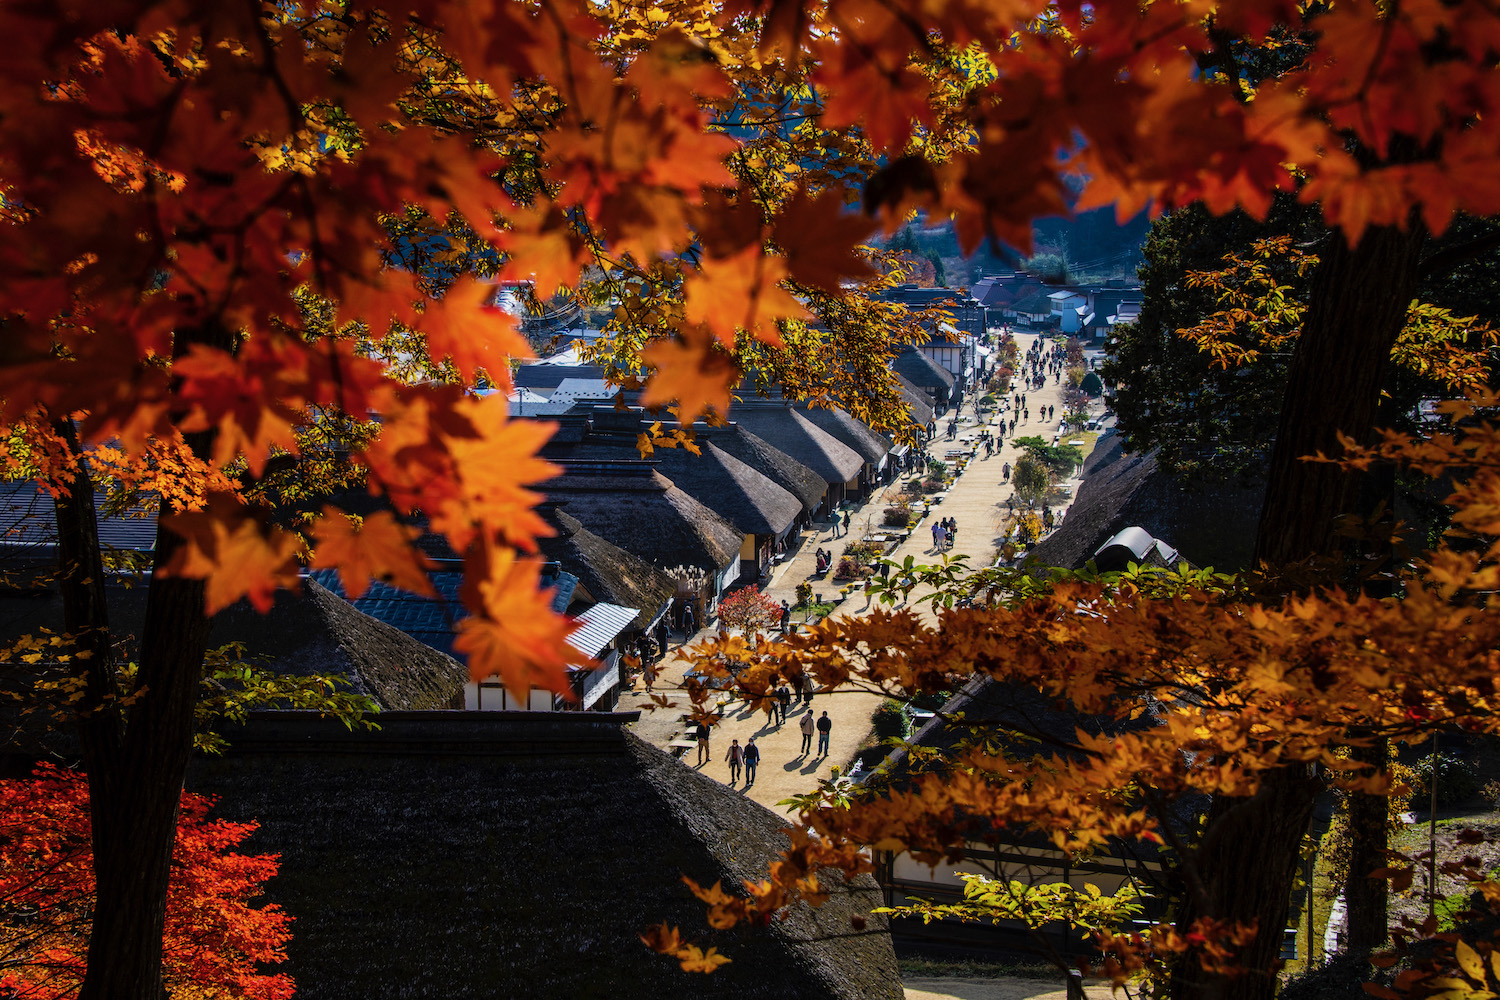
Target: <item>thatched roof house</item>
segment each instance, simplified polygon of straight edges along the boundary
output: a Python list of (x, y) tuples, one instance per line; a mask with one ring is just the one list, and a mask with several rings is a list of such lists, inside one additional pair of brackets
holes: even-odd
[(739, 424), (775, 448), (816, 472), (832, 488), (857, 481), (865, 461), (861, 455), (821, 428), (800, 411), (779, 402), (762, 403), (748, 400), (734, 407), (733, 414)]
[(709, 442), (715, 447), (731, 455), (782, 487), (799, 500), (806, 514), (810, 514), (819, 508), (828, 490), (828, 482), (812, 469), (773, 446), (737, 422), (731, 422), (721, 427), (713, 427), (702, 423), (694, 425), (693, 430), (698, 437)]
[(737, 563), (743, 536), (733, 525), (679, 488), (655, 469), (652, 462), (621, 460), (567, 461), (565, 474), (543, 484), (541, 488), (551, 499), (565, 502), (567, 512), (589, 531), (659, 567), (696, 566), (716, 575)]
[(953, 374), (917, 347), (906, 346), (892, 358), (891, 365), (894, 372), (928, 394), (933, 401), (937, 413), (942, 413), (950, 399), (955, 383)]
[(892, 441), (858, 420), (841, 408), (807, 405), (803, 411), (809, 420), (845, 444), (860, 455), (871, 472), (879, 470), (885, 462), (892, 449)]
[(263, 616), (242, 600), (214, 617), (209, 642), (210, 649), (231, 642), (243, 642), (248, 658), (265, 658), (276, 672), (343, 678), (355, 692), (370, 696), (385, 710), (423, 710), (462, 707), (468, 672), (457, 660), (368, 615), (308, 577), (302, 581), (302, 593), (279, 592), (272, 610)]
[[(685, 448), (657, 448), (648, 460), (677, 487), (734, 525), (742, 534), (775, 538), (785, 535), (802, 513), (802, 502), (772, 480), (710, 442), (705, 442), (697, 455)], [(640, 459), (637, 438), (648, 426), (639, 411), (597, 407), (592, 411), (590, 425), (579, 443), (548, 450), (544, 454), (566, 466), (578, 460)]]
[(1235, 572), (1251, 565), (1255, 533), (1263, 497), (1263, 485), (1226, 483), (1185, 485), (1158, 467), (1153, 453), (1134, 455), (1126, 453), (1120, 435), (1112, 433), (1101, 438), (1082, 469), (1083, 480), (1061, 525), (1034, 548), (1031, 555), (1040, 565), (1080, 569), (1107, 541), (1128, 527), (1137, 526), (1156, 539), (1163, 539), (1191, 564)]
[(578, 580), (575, 598), (582, 590), (590, 600), (640, 609), (631, 627), (646, 630), (671, 601), (676, 589), (675, 581), (655, 566), (586, 529), (576, 518), (555, 504), (543, 504), (542, 513), (557, 534), (537, 541), (542, 555)]
[(935, 415), (932, 398), (923, 390), (898, 373), (895, 373), (897, 388), (909, 407), (912, 421), (920, 428), (925, 429), (931, 425)]
[[(868, 911), (880, 901), (870, 878), (834, 885), (832, 899), (816, 912), (801, 905), (768, 927), (716, 934), (705, 925), (705, 909), (680, 880), (684, 874), (707, 886), (760, 876), (783, 841), (781, 818), (622, 730), (632, 717), (576, 713), (432, 713), (383, 715), (379, 732), (349, 732), (336, 724), (282, 712), (257, 718), (232, 740), (227, 756), (196, 761), (187, 787), (219, 796), (218, 814), (261, 823), (247, 848), (281, 854), (279, 875), (267, 883), (267, 896), (297, 919), (286, 966), (302, 995), (327, 1000), (399, 997), (415, 1000), (627, 998), (769, 1000), (899, 1000), (903, 991), (885, 923)], [(688, 974), (642, 945), (637, 935), (663, 920), (734, 959), (710, 976)]]

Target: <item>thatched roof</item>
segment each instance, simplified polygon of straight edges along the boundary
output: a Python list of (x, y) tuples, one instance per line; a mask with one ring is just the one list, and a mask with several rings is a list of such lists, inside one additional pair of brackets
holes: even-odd
[(841, 408), (807, 405), (803, 411), (809, 420), (858, 453), (867, 464), (878, 468), (892, 449), (892, 441), (876, 432)]
[[(788, 529), (802, 512), (802, 502), (772, 480), (708, 441), (700, 446), (698, 455), (685, 448), (657, 448), (648, 460), (676, 486), (733, 524), (744, 535), (779, 535)], [(649, 426), (638, 411), (595, 407), (591, 427), (578, 444), (547, 449), (546, 456), (565, 464), (581, 460), (639, 460), (638, 437)]]
[(1060, 527), (1034, 548), (1032, 554), (1041, 565), (1080, 568), (1110, 538), (1129, 526), (1139, 526), (1156, 538), (1164, 540), (1192, 564), (1234, 572), (1251, 566), (1254, 538), (1264, 493), (1264, 484), (1217, 483), (1185, 485), (1158, 467), (1153, 453), (1134, 455), (1126, 453), (1120, 435), (1111, 433), (1101, 438), (1085, 464), (1077, 495)]
[(565, 474), (543, 484), (541, 488), (551, 499), (565, 501), (568, 513), (591, 532), (655, 565), (665, 567), (688, 565), (718, 571), (730, 565), (739, 554), (743, 533), (660, 474), (648, 461), (564, 461)]
[(734, 407), (733, 414), (739, 424), (773, 447), (813, 470), (830, 485), (842, 484), (857, 477), (865, 463), (862, 456), (807, 418), (805, 414), (787, 405), (746, 401)]
[(242, 600), (214, 617), (209, 640), (210, 649), (233, 641), (245, 644), (247, 656), (267, 658), (270, 667), (280, 673), (330, 676), (344, 679), (356, 693), (368, 695), (387, 710), (420, 710), (461, 707), (468, 672), (459, 662), (386, 623), (374, 619), (312, 579), (303, 579), (301, 595), (279, 592), (272, 610), (263, 616)]
[(577, 519), (555, 505), (544, 505), (543, 513), (557, 534), (537, 541), (544, 557), (559, 564), (563, 570), (576, 578), (595, 600), (640, 609), (632, 627), (643, 630), (648, 628), (665, 606), (672, 600), (676, 587), (674, 580), (649, 563), (583, 527)]
[(931, 397), (922, 389), (898, 373), (895, 374), (897, 388), (909, 407), (912, 421), (920, 427), (924, 428), (934, 420), (935, 414)]
[(955, 378), (950, 372), (916, 347), (906, 346), (892, 358), (891, 366), (894, 371), (918, 388), (928, 391), (941, 398), (945, 398), (955, 385)]
[[(399, 996), (408, 1000), (525, 997), (535, 1000), (606, 998), (777, 1000), (900, 1000), (902, 987), (884, 920), (868, 914), (863, 933), (852, 922), (882, 902), (872, 880), (863, 876), (849, 889), (835, 882), (830, 902), (815, 912), (801, 905), (768, 927), (716, 934), (706, 926), (704, 905), (690, 895), (680, 876), (731, 887), (763, 873), (783, 841), (781, 817), (637, 739), (621, 727), (635, 715), (474, 712), (383, 715), (379, 732), (348, 732), (338, 724), (282, 713), (256, 717), (244, 731), (231, 733), (226, 756), (195, 761), (187, 787), (218, 796), (217, 814), (261, 824), (246, 848), (281, 854), (279, 874), (267, 883), (266, 896), (297, 919), (285, 970), (295, 978), (300, 995), (328, 1000)], [(684, 974), (674, 961), (646, 950), (637, 935), (662, 920), (734, 959), (710, 976)]]
[(810, 513), (822, 503), (828, 487), (827, 481), (812, 469), (776, 448), (736, 421), (720, 427), (713, 427), (700, 423), (692, 428), (699, 438), (709, 441), (716, 447), (740, 460), (789, 492), (801, 502), (804, 511)]

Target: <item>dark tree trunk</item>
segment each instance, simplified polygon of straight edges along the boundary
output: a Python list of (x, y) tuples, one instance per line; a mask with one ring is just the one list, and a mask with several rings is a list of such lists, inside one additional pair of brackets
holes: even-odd
[[(1419, 254), (1426, 235), (1415, 222), (1406, 230), (1370, 229), (1354, 249), (1335, 233), (1314, 276), (1308, 309), (1290, 369), (1255, 550), (1256, 562), (1282, 581), (1303, 587), (1344, 566), (1345, 546), (1338, 531), (1340, 518), (1360, 511), (1360, 476), (1332, 465), (1301, 460), (1320, 452), (1332, 458), (1340, 455), (1339, 432), (1360, 443), (1371, 437), (1386, 367), (1417, 285)], [(1204, 915), (1256, 923), (1259, 933), (1239, 955), (1240, 976), (1208, 976), (1190, 959), (1172, 976), (1172, 1000), (1271, 1000), (1302, 840), (1307, 831), (1322, 782), (1294, 765), (1266, 775), (1260, 793), (1251, 799), (1219, 798), (1211, 805), (1202, 848), (1190, 861), (1202, 882), (1202, 891), (1188, 896), (1180, 926)]]
[[(78, 1000), (162, 1000), (161, 951), (166, 897), (179, 803), (192, 743), (194, 713), (208, 633), (202, 581), (153, 577), (140, 656), (139, 693), (130, 709), (129, 722), (116, 760), (104, 764), (107, 783), (121, 788), (109, 801), (103, 824), (94, 831), (94, 860), (97, 888), (86, 977)], [(163, 529), (159, 531), (155, 567), (163, 565), (180, 542)], [(90, 769), (91, 788), (96, 776)]]
[[(1389, 923), (1387, 885), (1383, 879), (1369, 878), (1370, 873), (1387, 865), (1388, 834), (1387, 827), (1388, 800), (1384, 797), (1365, 793), (1351, 793), (1347, 813), (1350, 841), (1349, 871), (1344, 891), (1347, 914), (1347, 947), (1351, 954), (1367, 954), (1386, 945), (1389, 938)], [(1387, 764), (1389, 748), (1387, 739), (1379, 739), (1369, 746), (1352, 748), (1353, 759), (1372, 764), (1383, 769)]]
[(1171, 1000), (1272, 1000), (1277, 986), (1276, 973), (1300, 857), (1300, 845), (1307, 830), (1321, 781), (1310, 774), (1306, 765), (1289, 765), (1265, 774), (1259, 792), (1251, 798), (1217, 797), (1208, 811), (1206, 834), (1198, 851), (1186, 863), (1192, 865), (1200, 890), (1189, 893), (1177, 927), (1185, 934), (1194, 920), (1205, 915), (1258, 926), (1255, 939), (1238, 954), (1239, 975), (1206, 975), (1191, 951), (1171, 978)]
[[(175, 534), (158, 527), (136, 682), (127, 713), (107, 696), (114, 691), (114, 674), (106, 654), (88, 657), (89, 693), (102, 699), (102, 711), (86, 712), (80, 721), (89, 780), (96, 895), (85, 975), (78, 1000), (163, 1000), (162, 947), (166, 900), (180, 799), (192, 745), (196, 705), (209, 629), (203, 581), (165, 577), (161, 571), (182, 543)], [(81, 469), (72, 497), (58, 508), (59, 537), (64, 565), (64, 607), (69, 629), (108, 650), (109, 629), (91, 490)], [(180, 355), (194, 342), (227, 349), (232, 342), (224, 330), (212, 328), (180, 334), (175, 347)], [(212, 433), (186, 434), (186, 444), (202, 459), (210, 456)], [(77, 452), (77, 436), (67, 438)]]
[(1415, 222), (1405, 230), (1382, 228), (1368, 230), (1353, 250), (1335, 233), (1315, 272), (1306, 316), (1290, 367), (1255, 548), (1255, 561), (1276, 571), (1306, 561), (1337, 562), (1341, 553), (1336, 527), (1337, 518), (1357, 511), (1359, 476), (1329, 464), (1305, 462), (1303, 458), (1320, 452), (1332, 458), (1340, 455), (1339, 432), (1365, 443), (1373, 428), (1386, 367), (1417, 286), (1419, 256), (1426, 234)]

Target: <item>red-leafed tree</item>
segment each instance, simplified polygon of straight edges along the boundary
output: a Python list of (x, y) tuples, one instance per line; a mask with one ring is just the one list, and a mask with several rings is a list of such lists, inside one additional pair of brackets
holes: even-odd
[[(85, 971), (90, 912), (95, 902), (87, 783), (81, 775), (44, 764), (30, 779), (0, 781), (0, 992), (17, 1000), (68, 1000), (77, 996)], [(184, 793), (173, 850), (163, 941), (163, 978), (169, 1000), (284, 1000), (294, 994), (293, 980), (285, 974), (268, 974), (258, 966), (285, 961), (291, 918), (274, 904), (252, 905), (278, 867), (275, 855), (245, 855), (234, 851), (257, 827), (208, 817), (211, 799)]]
[(728, 629), (738, 629), (747, 633), (757, 629), (772, 627), (779, 622), (781, 607), (777, 601), (764, 593), (756, 585), (749, 585), (726, 594), (719, 602), (717, 615), (722, 626)]

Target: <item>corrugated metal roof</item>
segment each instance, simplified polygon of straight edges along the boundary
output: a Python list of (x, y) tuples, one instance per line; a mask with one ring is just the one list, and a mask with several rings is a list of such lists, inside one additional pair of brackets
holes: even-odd
[(631, 626), (640, 609), (605, 603), (597, 603), (577, 616), (578, 628), (568, 637), (567, 642), (586, 657), (593, 658), (622, 632)]

